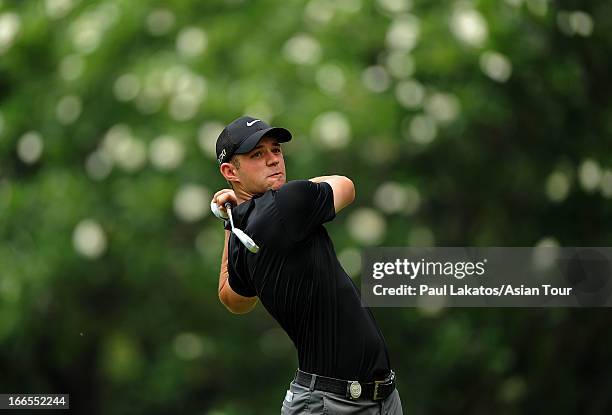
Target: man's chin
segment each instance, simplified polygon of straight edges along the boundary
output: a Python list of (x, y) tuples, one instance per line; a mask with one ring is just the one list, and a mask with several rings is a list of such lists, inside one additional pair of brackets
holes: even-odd
[(282, 182), (278, 182), (271, 185), (270, 188), (270, 189), (274, 190), (278, 190), (283, 185), (287, 182), (283, 181)]
[(272, 183), (269, 184), (268, 188), (271, 190), (277, 190), (283, 185), (286, 183), (286, 180), (283, 174), (282, 178), (274, 179)]

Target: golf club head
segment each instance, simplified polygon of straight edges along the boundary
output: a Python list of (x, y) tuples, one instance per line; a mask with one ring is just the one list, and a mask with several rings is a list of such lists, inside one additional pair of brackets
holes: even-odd
[(257, 253), (259, 249), (259, 248), (252, 239), (241, 230), (233, 227), (232, 231), (239, 239), (248, 250), (253, 253)]

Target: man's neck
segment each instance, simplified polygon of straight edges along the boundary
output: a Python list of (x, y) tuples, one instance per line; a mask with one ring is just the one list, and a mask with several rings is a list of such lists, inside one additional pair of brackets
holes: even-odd
[(251, 200), (254, 196), (258, 195), (249, 192), (244, 189), (239, 187), (240, 186), (235, 185), (235, 189), (234, 192), (238, 201), (238, 205), (243, 204), (241, 203)]

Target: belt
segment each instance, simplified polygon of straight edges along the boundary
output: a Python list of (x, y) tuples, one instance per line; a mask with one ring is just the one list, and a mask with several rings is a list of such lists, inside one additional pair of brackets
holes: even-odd
[(392, 370), (386, 379), (367, 383), (361, 383), (357, 381), (349, 381), (307, 373), (298, 369), (295, 378), (295, 382), (300, 385), (311, 389), (338, 394), (354, 400), (358, 398), (376, 400), (385, 400), (395, 389), (395, 374)]

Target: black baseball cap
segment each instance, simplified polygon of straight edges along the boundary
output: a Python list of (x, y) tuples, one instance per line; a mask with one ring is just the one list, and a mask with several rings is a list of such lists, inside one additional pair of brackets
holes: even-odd
[(290, 132), (284, 128), (270, 126), (262, 120), (249, 116), (242, 116), (226, 126), (220, 134), (216, 142), (216, 153), (219, 164), (229, 161), (234, 154), (243, 154), (248, 152), (255, 148), (261, 139), (265, 136), (276, 138), (280, 142), (286, 142), (291, 140), (292, 136)]

